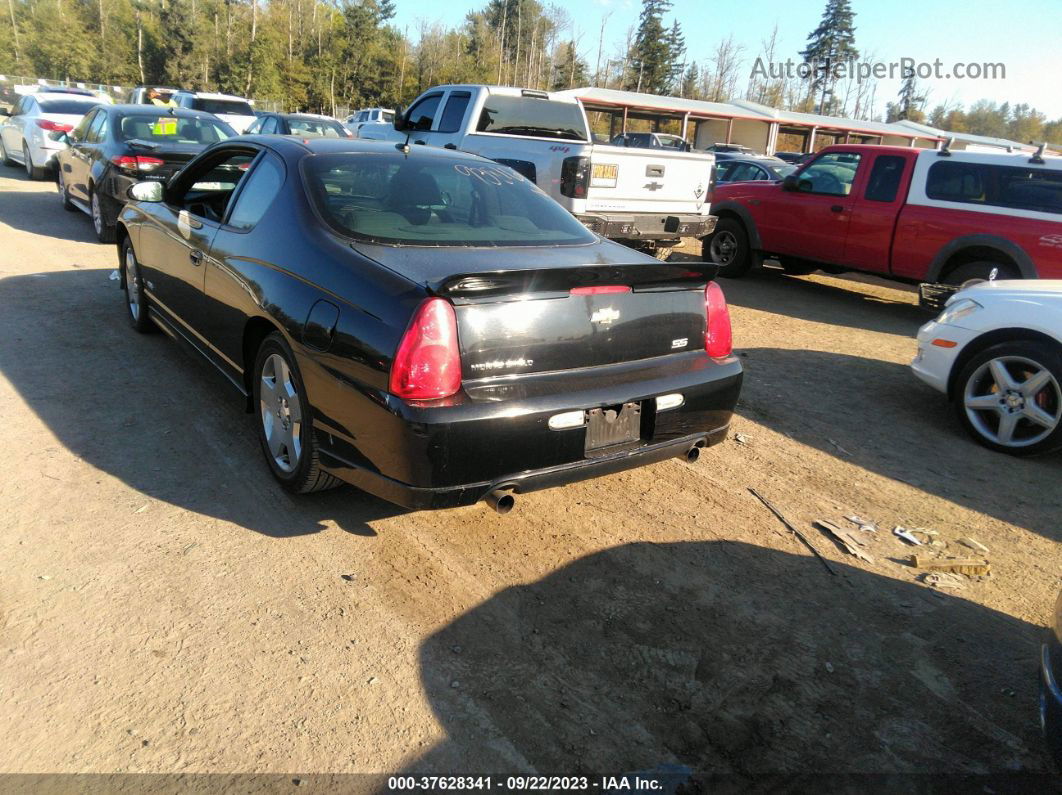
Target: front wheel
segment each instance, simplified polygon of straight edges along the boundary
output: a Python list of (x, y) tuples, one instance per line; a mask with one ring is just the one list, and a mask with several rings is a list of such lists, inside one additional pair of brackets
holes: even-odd
[(61, 164), (57, 164), (57, 189), (63, 209), (72, 212), (79, 209), (70, 201), (69, 190), (66, 184)]
[(274, 332), (265, 338), (257, 354), (254, 372), (253, 394), (257, 417), (257, 428), (260, 444), (271, 472), (284, 488), (295, 493), (305, 493), (323, 490), (340, 485), (340, 481), (321, 469), (317, 442), (312, 427), (312, 412), (293, 354), (281, 334)]
[(702, 242), (702, 259), (707, 262), (712, 262), (719, 266), (719, 275), (726, 277), (740, 277), (746, 274), (754, 263), (754, 256), (750, 248), (746, 230), (740, 222), (729, 218), (724, 218), (719, 221), (714, 232)]
[(148, 315), (147, 303), (143, 289), (143, 281), (138, 262), (130, 240), (126, 239), (122, 247), (122, 285), (127, 307), (127, 317), (131, 326), (139, 333), (147, 333), (153, 331), (155, 327)]
[(958, 375), (955, 391), (955, 409), (961, 423), (974, 439), (990, 449), (1014, 455), (1030, 455), (1062, 449), (1062, 348), (1052, 343), (1028, 340), (1002, 343), (991, 347), (973, 357)]

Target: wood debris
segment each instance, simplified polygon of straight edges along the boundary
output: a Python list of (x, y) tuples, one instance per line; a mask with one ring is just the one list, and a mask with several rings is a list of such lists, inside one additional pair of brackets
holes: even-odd
[(969, 537), (957, 538), (957, 542), (969, 548), (980, 552), (984, 554), (988, 554), (989, 550), (987, 547), (974, 539)]
[(974, 576), (986, 575), (990, 573), (990, 562), (984, 558), (929, 558), (923, 555), (916, 555), (910, 557), (911, 564), (916, 568), (939, 572), (949, 572)]
[(859, 547), (866, 545), (864, 541), (860, 539), (850, 531), (841, 528), (829, 521), (820, 519), (815, 522), (817, 526), (824, 530), (838, 542), (847, 553), (867, 562), (873, 564), (875, 560), (869, 555)]

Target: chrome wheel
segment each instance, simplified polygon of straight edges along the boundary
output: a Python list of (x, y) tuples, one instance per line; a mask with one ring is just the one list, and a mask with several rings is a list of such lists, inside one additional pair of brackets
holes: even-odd
[(23, 149), (24, 165), (27, 175), (32, 180), (34, 176), (34, 169), (28, 147), (24, 144)]
[(292, 472), (298, 467), (302, 451), (301, 437), (302, 423), (302, 411), (300, 397), (297, 391), (290, 366), (280, 354), (272, 353), (263, 363), (260, 379), (260, 417), (269, 453), (280, 470), (286, 473)]
[(710, 252), (712, 259), (715, 263), (723, 266), (730, 265), (733, 261), (736, 255), (738, 248), (738, 242), (735, 236), (732, 232), (724, 230), (716, 233), (713, 237), (710, 244)]
[(58, 169), (57, 182), (57, 188), (60, 199), (63, 205), (66, 206), (68, 199), (67, 200), (65, 181), (61, 166), (56, 165)]
[(1012, 355), (994, 358), (981, 365), (966, 382), (963, 395), (963, 403), (966, 415), (975, 430), (991, 442), (1006, 447), (1018, 448), (1034, 445), (1052, 434), (1062, 421), (1062, 389), (1052, 373), (1034, 360), (1020, 356)]
[(126, 248), (124, 263), (124, 273), (128, 306), (131, 315), (134, 322), (140, 320), (141, 304), (140, 295), (141, 287), (137, 262), (131, 246)]
[(103, 224), (102, 211), (98, 194), (94, 189), (91, 194), (91, 215), (95, 231), (99, 237), (103, 234)]

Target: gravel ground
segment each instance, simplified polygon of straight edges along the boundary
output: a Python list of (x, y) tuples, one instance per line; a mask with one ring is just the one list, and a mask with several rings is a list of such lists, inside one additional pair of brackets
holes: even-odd
[[(221, 379), (162, 335), (141, 338), (126, 327), (120, 293), (108, 278), (117, 261), (113, 249), (93, 243), (88, 217), (63, 212), (53, 187), (0, 171), (0, 676), (0, 772), (551, 772), (649, 770), (665, 765), (715, 773), (1044, 771), (1034, 691), (1038, 644), (1062, 573), (1062, 457), (1015, 461), (968, 442), (944, 401), (906, 370), (922, 315), (912, 290), (865, 278), (757, 276), (723, 283), (748, 375), (730, 438), (691, 466), (679, 460), (521, 498), (505, 518), (480, 506), (434, 513), (408, 513), (349, 488), (295, 499), (275, 487), (260, 456), (249, 417)], [(936, 530), (934, 553), (971, 555), (956, 539), (970, 536), (990, 549), (992, 577), (941, 591), (920, 583), (892, 526)], [(879, 524), (879, 533), (862, 533), (871, 563), (849, 555), (810, 523), (855, 513)], [(750, 494), (754, 486), (797, 524), (829, 562), (833, 575)]]

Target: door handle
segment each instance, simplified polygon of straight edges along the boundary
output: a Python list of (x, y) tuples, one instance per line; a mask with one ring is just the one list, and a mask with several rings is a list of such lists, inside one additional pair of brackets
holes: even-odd
[(202, 264), (203, 259), (204, 255), (203, 252), (197, 249), (192, 249), (189, 254), (189, 258), (191, 262), (194, 266), (198, 266)]
[(830, 211), (834, 213), (841, 213), (844, 211), (844, 207), (841, 205), (834, 205), (830, 207)]
[(444, 145), (443, 149), (453, 150), (457, 150), (458, 147), (453, 143), (452, 142)]
[(414, 144), (420, 145), (424, 145), (427, 143), (423, 140), (416, 140), (415, 139)]

